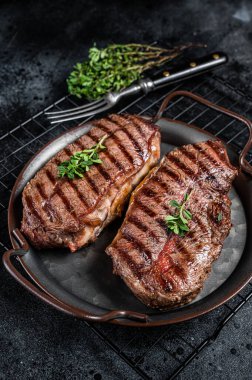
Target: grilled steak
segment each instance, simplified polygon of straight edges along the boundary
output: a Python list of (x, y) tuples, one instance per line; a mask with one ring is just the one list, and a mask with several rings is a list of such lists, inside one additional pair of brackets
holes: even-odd
[[(221, 251), (223, 243), (231, 228), (230, 208), (231, 202), (227, 195), (237, 171), (230, 163), (223, 144), (219, 141), (208, 141), (191, 145), (183, 146), (174, 150), (163, 158), (160, 165), (151, 172), (135, 190), (131, 197), (130, 204), (124, 221), (112, 244), (106, 250), (113, 260), (114, 273), (120, 275), (125, 282), (137, 297), (148, 306), (155, 307), (162, 309), (185, 304), (193, 300), (202, 288), (205, 280), (211, 270), (211, 265), (218, 257)], [(191, 212), (193, 218), (189, 222), (190, 231), (183, 237), (168, 231), (164, 219), (166, 215), (175, 213), (175, 208), (170, 205), (170, 200), (177, 200), (180, 204), (186, 195), (190, 193), (190, 197), (185, 207)]]
[[(62, 150), (47, 163), (26, 186), (22, 194), (23, 208), (23, 217), (21, 230), (29, 239), (32, 244), (38, 248), (49, 247), (69, 247), (72, 252), (90, 242), (95, 240), (105, 226), (117, 216), (121, 214), (123, 206), (129, 194), (132, 190), (158, 161), (160, 154), (160, 134), (157, 128), (148, 121), (136, 116), (126, 115), (122, 116), (116, 115), (111, 115), (106, 118), (91, 122), (91, 128), (89, 132)], [(57, 166), (62, 162), (67, 160), (76, 152), (94, 146), (106, 133), (108, 136), (105, 142), (106, 150), (99, 153), (102, 164), (91, 166), (89, 171), (80, 179), (71, 180), (59, 178)]]

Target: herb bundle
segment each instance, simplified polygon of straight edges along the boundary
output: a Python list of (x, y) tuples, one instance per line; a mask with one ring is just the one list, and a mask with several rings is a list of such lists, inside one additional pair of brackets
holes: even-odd
[(192, 215), (189, 210), (185, 209), (185, 205), (188, 200), (190, 197), (192, 192), (188, 195), (186, 193), (183, 201), (180, 205), (176, 200), (170, 200), (170, 205), (176, 209), (178, 211), (173, 215), (168, 215), (165, 217), (165, 221), (168, 229), (177, 235), (184, 237), (185, 233), (189, 231), (188, 221), (192, 219)]
[(84, 173), (89, 171), (91, 165), (97, 164), (101, 164), (102, 160), (99, 157), (98, 153), (107, 148), (103, 144), (108, 135), (104, 135), (98, 142), (98, 143), (89, 149), (86, 149), (76, 153), (70, 157), (70, 159), (61, 163), (58, 167), (59, 177), (67, 177), (70, 179), (74, 179), (75, 176), (82, 178)]
[[(70, 94), (74, 95), (80, 98), (85, 97), (90, 100), (97, 99), (111, 91), (118, 91), (128, 86), (133, 82), (141, 78), (144, 71), (151, 68), (156, 67), (175, 58), (184, 50), (193, 46), (192, 43), (171, 49), (165, 49), (160, 47), (142, 44), (131, 43), (133, 44), (115, 44), (109, 45), (105, 48), (101, 49), (97, 48), (96, 45), (89, 49), (89, 59), (81, 63), (77, 63), (67, 79), (68, 90)], [(196, 46), (203, 46), (201, 45), (193, 45)]]

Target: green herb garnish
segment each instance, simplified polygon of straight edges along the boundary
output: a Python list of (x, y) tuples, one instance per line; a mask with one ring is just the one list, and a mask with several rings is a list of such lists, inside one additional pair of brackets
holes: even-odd
[(67, 81), (68, 89), (69, 93), (80, 98), (85, 97), (91, 100), (97, 99), (111, 91), (118, 91), (128, 86), (133, 82), (141, 78), (144, 71), (151, 68), (156, 67), (177, 57), (181, 52), (187, 48), (195, 46), (204, 46), (202, 45), (195, 45), (189, 44), (171, 49), (166, 49), (149, 45), (131, 43), (133, 44), (115, 44), (109, 45), (105, 48), (101, 49), (97, 48), (96, 45), (89, 49), (89, 59), (81, 63), (76, 64)]
[(223, 215), (222, 217), (222, 212), (219, 212), (217, 217), (217, 221), (220, 222), (222, 221)]
[(89, 171), (91, 165), (97, 164), (101, 164), (102, 161), (97, 153), (107, 148), (103, 144), (108, 135), (104, 135), (99, 141), (98, 143), (89, 149), (86, 149), (76, 153), (70, 157), (70, 159), (61, 163), (58, 167), (59, 177), (67, 177), (70, 179), (74, 179), (75, 176), (82, 178), (84, 173)]
[(188, 221), (192, 219), (192, 216), (189, 210), (185, 209), (185, 205), (191, 195), (192, 191), (189, 195), (187, 194), (186, 193), (183, 201), (180, 205), (176, 200), (171, 200), (170, 203), (171, 206), (176, 208), (178, 212), (173, 215), (168, 215), (165, 217), (165, 221), (167, 225), (167, 228), (177, 235), (182, 236), (186, 235), (184, 234), (189, 231), (188, 222)]

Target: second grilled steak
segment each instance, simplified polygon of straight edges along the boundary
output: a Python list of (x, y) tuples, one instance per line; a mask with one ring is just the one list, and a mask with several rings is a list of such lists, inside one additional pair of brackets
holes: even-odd
[[(117, 115), (111, 115), (100, 120), (92, 121), (90, 131), (61, 151), (46, 164), (26, 186), (22, 194), (23, 210), (23, 217), (21, 230), (36, 248), (68, 246), (72, 252), (90, 242), (95, 240), (104, 227), (113, 219), (120, 214), (129, 194), (132, 190), (158, 161), (160, 154), (160, 134), (157, 128), (148, 121), (136, 116), (128, 115), (121, 116)], [(69, 160), (70, 156), (77, 152), (94, 146), (104, 135), (108, 135), (105, 142), (106, 150), (99, 153), (103, 164), (93, 165), (83, 178), (71, 180), (59, 178), (58, 166), (61, 162)]]
[[(114, 272), (122, 277), (125, 282), (138, 298), (148, 306), (164, 309), (174, 306), (180, 306), (193, 300), (202, 288), (205, 280), (210, 272), (213, 261), (217, 259), (221, 251), (223, 243), (231, 228), (230, 207), (231, 203), (227, 194), (238, 171), (230, 163), (223, 144), (219, 141), (209, 141), (186, 146), (176, 149), (164, 157), (159, 167), (154, 169), (137, 188), (132, 195), (129, 208), (124, 221), (113, 242), (106, 250), (113, 260)], [(168, 231), (165, 221), (166, 214), (174, 215), (175, 208), (170, 205), (171, 199), (181, 203), (187, 193), (191, 195), (185, 207), (192, 213), (192, 218), (189, 222), (190, 231), (183, 237)]]

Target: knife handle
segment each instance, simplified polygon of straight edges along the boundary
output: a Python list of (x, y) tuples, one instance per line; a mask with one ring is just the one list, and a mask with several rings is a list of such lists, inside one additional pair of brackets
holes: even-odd
[(193, 60), (188, 64), (181, 67), (176, 67), (169, 71), (165, 70), (162, 77), (158, 79), (152, 80), (148, 78), (140, 80), (139, 82), (128, 87), (124, 89), (119, 92), (113, 92), (109, 93), (110, 101), (114, 104), (118, 102), (121, 98), (136, 94), (142, 91), (146, 94), (150, 92), (163, 87), (167, 85), (187, 79), (204, 73), (210, 71), (219, 66), (222, 65), (228, 61), (228, 58), (226, 54), (222, 52), (215, 52), (211, 54), (198, 59)]
[(199, 75), (212, 70), (221, 65), (225, 64), (228, 60), (228, 58), (226, 54), (222, 52), (215, 52), (211, 54), (194, 60), (193, 60), (187, 64), (181, 67), (176, 67), (168, 71), (167, 70), (163, 71), (163, 77), (152, 81), (155, 89), (163, 87), (171, 83), (175, 83), (180, 81), (186, 79)]

